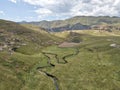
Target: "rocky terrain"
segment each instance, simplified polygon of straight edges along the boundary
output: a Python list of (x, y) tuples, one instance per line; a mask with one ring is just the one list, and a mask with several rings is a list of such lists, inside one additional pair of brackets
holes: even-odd
[(86, 30), (91, 29), (91, 30), (93, 29), (102, 30), (100, 29), (105, 30), (106, 30), (110, 31), (114, 29), (115, 30), (120, 30), (120, 18), (118, 17), (101, 16), (96, 17), (92, 16), (76, 16), (71, 18), (63, 20), (48, 21), (32, 22), (19, 22), (22, 24), (31, 24), (39, 26), (49, 31), (56, 32), (68, 30)]

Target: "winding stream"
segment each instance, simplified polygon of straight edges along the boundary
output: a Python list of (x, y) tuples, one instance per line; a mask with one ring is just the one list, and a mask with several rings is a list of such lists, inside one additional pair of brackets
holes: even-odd
[(42, 52), (43, 55), (48, 58), (48, 61), (47, 62), (50, 66), (55, 67), (55, 65), (51, 63), (50, 57), (48, 55), (47, 56), (45, 52)]
[(50, 66), (37, 67), (36, 69), (39, 70), (40, 73), (42, 73), (52, 79), (55, 87), (55, 90), (60, 90), (59, 83), (58, 84), (59, 81), (57, 77), (42, 70), (43, 69), (49, 67), (55, 67), (55, 65), (51, 63), (51, 59), (50, 58), (47, 54), (54, 55), (56, 60), (57, 60), (57, 63), (61, 64), (65, 64), (69, 62), (65, 59), (67, 58), (78, 54), (79, 53), (79, 49), (78, 48), (74, 48), (76, 49), (75, 53), (66, 55), (62, 57), (62, 58), (64, 62), (65, 63), (60, 62), (57, 54), (52, 53), (42, 52), (43, 55), (48, 58), (48, 61), (47, 62)]

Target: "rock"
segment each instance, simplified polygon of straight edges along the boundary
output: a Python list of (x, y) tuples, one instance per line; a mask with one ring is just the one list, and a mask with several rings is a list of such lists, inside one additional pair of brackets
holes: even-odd
[(20, 46), (15, 46), (18, 48), (20, 48)]
[(7, 48), (8, 46), (6, 44), (2, 47)]
[(28, 44), (24, 43), (21, 45), (25, 46)]
[(118, 45), (114, 44), (110, 44), (111, 47), (116, 47)]
[(15, 42), (10, 42), (11, 45), (15, 44)]
[(17, 38), (13, 40), (16, 42), (20, 42), (21, 41)]
[(0, 51), (3, 51), (3, 47), (1, 45), (0, 47)]

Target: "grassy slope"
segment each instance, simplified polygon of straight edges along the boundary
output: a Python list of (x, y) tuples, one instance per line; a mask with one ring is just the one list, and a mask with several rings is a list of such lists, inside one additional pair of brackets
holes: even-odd
[[(120, 88), (120, 68), (119, 61), (120, 63), (120, 58), (119, 54), (120, 54), (119, 48), (114, 48), (109, 46), (110, 44), (115, 43), (119, 45), (120, 45), (120, 37), (118, 36), (108, 36), (110, 35), (104, 36), (92, 36), (85, 34), (80, 34), (79, 38), (82, 39), (82, 42), (78, 48), (80, 52), (78, 55), (67, 58), (68, 62), (67, 64), (58, 64), (53, 56), (50, 56), (52, 61), (56, 66), (53, 68), (46, 69), (46, 71), (52, 74), (58, 78), (61, 90), (119, 90)], [(54, 53), (57, 54), (60, 59), (65, 55), (73, 53), (75, 53), (75, 48), (59, 48), (55, 45), (49, 47), (46, 43), (44, 44), (48, 47), (41, 48), (40, 47), (40, 52), (34, 52), (34, 48), (32, 51), (31, 47), (24, 46), (16, 52), (11, 55), (6, 51), (2, 52), (0, 52), (0, 88), (2, 90), (48, 90), (54, 90), (55, 88), (53, 83), (51, 79), (44, 75), (40, 73), (36, 70), (37, 67), (49, 65), (47, 63), (47, 59), (41, 52), (41, 51)], [(27, 36), (28, 35), (24, 32), (26, 35), (22, 34), (14, 34), (15, 36), (20, 38), (20, 36), (31, 45), (36, 46), (32, 43), (35, 43), (38, 47), (38, 45), (42, 46), (39, 40), (42, 40), (43, 43), (46, 40), (50, 40), (51, 34), (49, 38), (49, 39), (46, 37), (42, 37), (46, 35), (45, 34), (41, 37), (39, 33), (34, 33), (35, 31), (30, 30), (33, 37), (37, 37), (34, 39), (38, 41), (34, 41), (30, 40)], [(66, 38), (64, 37), (69, 36), (69, 35), (68, 31), (66, 35), (66, 32), (63, 36), (60, 32), (60, 36)], [(33, 53), (28, 53), (30, 51)], [(21, 54), (24, 52), (26, 54)], [(9, 32), (6, 33), (9, 34)]]
[[(120, 55), (119, 57), (120, 52), (120, 48), (116, 48), (110, 47), (110, 44), (115, 43), (115, 42), (120, 45), (120, 37), (111, 36), (93, 37), (92, 36), (88, 38), (84, 37), (84, 40), (82, 44), (78, 47), (80, 52), (77, 56), (69, 57), (68, 60), (69, 63), (65, 65), (61, 65), (61, 64), (56, 66), (55, 69), (54, 69), (50, 72), (57, 77), (58, 77), (60, 84), (61, 90), (119, 90), (120, 88), (120, 67), (120, 63), (119, 65), (120, 59)], [(68, 52), (63, 50), (67, 48), (63, 48), (61, 52), (58, 53), (61, 54)], [(53, 48), (52, 46), (51, 51), (53, 54), (56, 50), (56, 48), (54, 52), (53, 50), (52, 52)], [(111, 39), (111, 41), (107, 41), (107, 39)], [(61, 56), (63, 55), (59, 55)], [(59, 48), (58, 49), (59, 51)]]
[[(35, 88), (36, 90), (39, 89), (45, 90), (52, 86), (54, 84), (50, 83), (49, 85), (49, 78), (46, 78), (38, 73), (33, 69), (37, 67), (35, 66), (40, 63), (40, 64), (45, 65), (47, 64), (47, 61), (43, 59), (47, 59), (40, 53), (43, 47), (53, 45), (51, 44), (55, 44), (55, 42), (62, 40), (58, 38), (52, 35), (51, 35), (44, 31), (43, 30), (37, 31), (32, 30), (32, 28), (27, 28), (15, 23), (10, 21), (0, 20), (0, 44), (7, 44), (10, 42), (14, 42), (16, 43), (15, 44), (10, 46), (0, 53), (0, 90), (20, 90), (21, 88), (24, 90), (28, 90), (32, 89), (33, 90)], [(9, 48), (13, 48), (17, 46), (21, 46), (16, 50), (18, 52), (14, 52), (11, 56), (10, 53), (8, 51)], [(49, 86), (43, 89), (42, 88), (44, 87), (39, 87), (39, 85), (41, 86), (46, 85), (44, 86), (48, 85)], [(17, 38), (18, 40), (19, 38), (19, 42), (16, 42), (13, 40)], [(43, 81), (48, 81), (48, 84), (47, 84)], [(35, 55), (33, 54), (39, 53), (41, 54)], [(20, 45), (24, 43), (27, 45)], [(48, 43), (49, 42), (51, 43)], [(44, 78), (41, 78), (42, 77)], [(42, 82), (39, 82), (40, 81)]]
[(54, 35), (51, 35), (51, 33), (49, 33), (44, 29), (36, 25), (28, 24), (20, 24), (26, 28), (31, 29), (35, 31), (39, 32), (44, 35), (46, 35), (46, 36), (51, 38), (52, 39), (57, 41), (61, 41), (61, 39)]
[[(32, 27), (26, 28), (27, 26), (27, 24), (25, 28), (25, 26), (22, 26), (13, 22), (10, 21), (0, 20), (0, 31), (2, 31), (1, 35), (0, 33), (1, 40), (0, 38), (0, 43), (1, 43), (15, 42), (15, 44), (19, 44), (15, 46), (22, 46), (16, 51), (26, 54), (32, 54), (36, 52), (39, 52), (41, 50), (41, 46), (42, 47), (54, 44), (58, 41), (60, 41), (60, 39), (54, 36), (49, 34), (43, 30), (40, 29), (38, 32), (38, 29), (36, 30), (37, 29)], [(12, 40), (14, 39), (18, 39), (19, 41), (19, 43), (18, 43)], [(19, 45), (21, 44), (25, 44), (23, 43), (27, 44), (25, 46), (23, 45)], [(7, 42), (6, 40), (7, 38)]]
[(116, 30), (114, 30), (111, 32), (104, 31), (94, 30), (73, 30), (71, 31), (56, 32), (53, 32), (52, 34), (61, 38), (66, 38), (69, 34), (71, 32), (76, 32), (76, 33), (89, 35), (96, 36), (120, 36), (120, 31)]

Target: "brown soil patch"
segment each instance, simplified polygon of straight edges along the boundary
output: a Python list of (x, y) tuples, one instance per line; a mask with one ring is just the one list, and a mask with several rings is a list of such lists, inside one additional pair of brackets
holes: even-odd
[(60, 47), (71, 47), (78, 46), (80, 43), (66, 42), (64, 42), (59, 45), (57, 46)]

